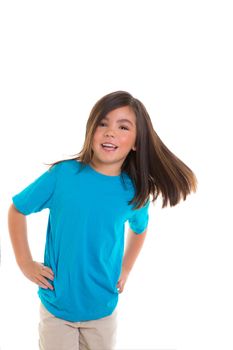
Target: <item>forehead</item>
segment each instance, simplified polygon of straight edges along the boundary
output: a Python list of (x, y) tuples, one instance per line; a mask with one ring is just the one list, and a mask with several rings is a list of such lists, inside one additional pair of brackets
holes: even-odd
[(109, 112), (103, 119), (109, 120), (113, 120), (119, 122), (126, 122), (130, 124), (135, 125), (136, 123), (136, 116), (132, 108), (128, 106), (122, 106), (124, 107), (120, 107)]

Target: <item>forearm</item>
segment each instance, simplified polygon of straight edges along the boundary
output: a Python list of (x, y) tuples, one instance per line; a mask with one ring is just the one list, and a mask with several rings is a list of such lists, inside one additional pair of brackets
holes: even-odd
[(9, 209), (8, 214), (8, 224), (9, 232), (14, 252), (16, 260), (19, 266), (20, 267), (29, 262), (32, 261), (32, 257), (29, 246), (28, 242), (27, 233), (27, 223), (25, 215), (21, 214), (15, 207), (12, 203)]
[(144, 242), (146, 235), (146, 229), (143, 233), (139, 234), (134, 233), (130, 228), (128, 234), (127, 238), (126, 247), (123, 259), (122, 270), (123, 271), (128, 274), (131, 271), (134, 264), (140, 252)]

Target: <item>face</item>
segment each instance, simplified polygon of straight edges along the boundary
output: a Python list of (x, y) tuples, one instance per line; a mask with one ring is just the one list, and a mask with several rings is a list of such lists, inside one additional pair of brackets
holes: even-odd
[[(135, 151), (136, 149), (135, 145), (136, 139), (136, 117), (134, 111), (128, 106), (123, 106), (125, 107), (120, 107), (108, 113), (98, 124), (93, 137), (92, 149), (94, 152), (92, 160), (92, 164), (97, 168), (107, 170), (108, 173), (112, 172), (118, 175), (122, 164), (130, 151), (132, 150)], [(117, 146), (117, 148), (111, 148), (103, 147), (103, 144), (110, 144)]]

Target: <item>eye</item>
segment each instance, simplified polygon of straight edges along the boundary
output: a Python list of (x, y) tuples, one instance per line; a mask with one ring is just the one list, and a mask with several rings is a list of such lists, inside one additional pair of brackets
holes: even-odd
[(100, 126), (105, 125), (105, 123), (104, 122), (100, 122), (99, 125)]
[[(106, 126), (107, 123), (103, 122), (99, 122), (98, 126), (99, 124), (100, 128), (102, 126)], [(120, 126), (120, 128), (123, 128), (125, 130), (129, 130), (129, 128), (125, 126)]]

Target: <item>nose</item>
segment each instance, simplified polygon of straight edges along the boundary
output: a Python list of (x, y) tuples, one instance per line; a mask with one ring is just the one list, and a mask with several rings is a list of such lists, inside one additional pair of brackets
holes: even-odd
[(107, 136), (114, 136), (114, 131), (110, 128), (109, 128), (106, 130), (105, 131), (104, 135)]

